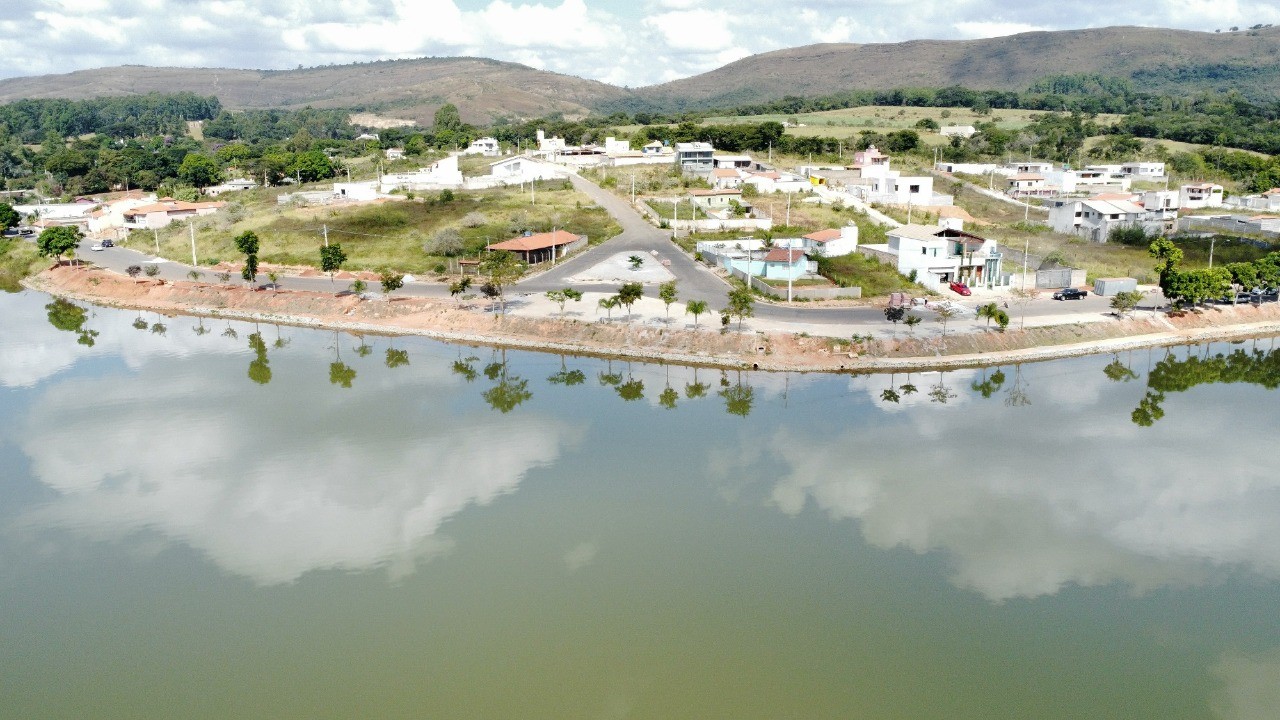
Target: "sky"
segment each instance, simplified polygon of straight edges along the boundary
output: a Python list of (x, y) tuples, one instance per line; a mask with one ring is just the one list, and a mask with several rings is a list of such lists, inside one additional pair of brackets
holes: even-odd
[(121, 65), (284, 69), (387, 59), (458, 55), (489, 57), (635, 88), (701, 73), (755, 53), (822, 42), (881, 43), (927, 38), (964, 39), (1000, 36), (1029, 31), (1129, 25), (1157, 26), (1206, 31), (1264, 23), (1280, 24), (1280, 4), (1273, 0), (1149, 0), (1143, 3), (1102, 0), (993, 2), (985, 0), (736, 0), (730, 3), (701, 0), (6, 0), (0, 7), (0, 77), (30, 76)]

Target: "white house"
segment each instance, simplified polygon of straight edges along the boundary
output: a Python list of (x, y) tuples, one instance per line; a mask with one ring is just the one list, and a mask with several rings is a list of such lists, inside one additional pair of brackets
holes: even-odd
[(462, 153), (465, 155), (479, 155), (489, 157), (495, 157), (501, 154), (500, 145), (498, 141), (492, 137), (482, 137), (472, 141)]
[(496, 180), (506, 184), (515, 184), (563, 177), (565, 171), (553, 165), (535, 160), (526, 156), (517, 156), (496, 162), (490, 164), (490, 175)]
[(742, 174), (738, 170), (722, 168), (717, 168), (711, 171), (710, 180), (714, 189), (731, 189), (740, 188), (743, 182)]
[(334, 183), (333, 192), (335, 198), (352, 201), (369, 201), (379, 198), (379, 181), (374, 181), (360, 182)]
[(173, 222), (212, 214), (226, 206), (226, 202), (201, 202), (193, 203), (173, 200), (172, 198), (164, 198), (154, 203), (135, 207), (123, 211), (124, 228), (129, 229), (154, 229), (164, 227)]
[(811, 191), (813, 187), (808, 179), (794, 174), (776, 171), (769, 171), (765, 172), (748, 172), (743, 179), (743, 184), (752, 185), (762, 194), (806, 192)]
[(1046, 188), (1046, 181), (1043, 175), (1036, 173), (1019, 173), (1009, 177), (1006, 182), (1007, 192), (1013, 195), (1020, 195), (1037, 194), (1043, 192)]
[(891, 264), (902, 274), (915, 280), (931, 290), (940, 291), (953, 281), (959, 281), (974, 286), (998, 286), (1005, 282), (1002, 264), (1002, 255), (995, 242), (964, 231), (938, 226), (911, 224), (886, 231), (888, 242), (884, 244), (860, 245), (857, 251)]
[(720, 169), (750, 169), (755, 162), (748, 156), (741, 153), (736, 155), (717, 155), (713, 156), (713, 163), (715, 168)]
[(1160, 214), (1149, 213), (1141, 206), (1129, 201), (1113, 200), (1087, 199), (1066, 203), (1050, 209), (1049, 223), (1055, 232), (1078, 235), (1094, 242), (1105, 243), (1113, 229), (1138, 225), (1155, 232), (1164, 229)]
[(960, 137), (966, 139), (970, 138), (977, 133), (977, 129), (971, 125), (948, 125), (940, 127), (939, 134), (944, 137)]
[(618, 140), (613, 137), (607, 137), (605, 140), (604, 150), (606, 155), (613, 156), (626, 155), (632, 152), (629, 140)]
[(1184, 209), (1195, 209), (1219, 207), (1223, 206), (1224, 188), (1220, 184), (1207, 183), (1188, 184), (1181, 186), (1179, 190), (1179, 206)]
[(778, 239), (774, 241), (776, 246), (803, 249), (807, 254), (831, 257), (842, 256), (856, 251), (858, 247), (858, 229), (856, 225), (847, 225), (840, 228), (825, 229), (808, 234), (798, 238)]
[(463, 177), (458, 165), (458, 157), (453, 154), (425, 168), (420, 168), (414, 172), (386, 174), (380, 177), (379, 188), (380, 193), (389, 193), (395, 190), (405, 190), (409, 191), (462, 188), (463, 184)]
[(658, 155), (664, 153), (666, 146), (662, 143), (658, 141), (652, 141), (642, 146), (642, 154), (647, 155)]
[(565, 140), (559, 137), (552, 137), (548, 138), (543, 130), (539, 129), (536, 133), (538, 144), (538, 152), (547, 155), (552, 155), (564, 151), (567, 146)]
[(397, 160), (405, 158), (405, 152), (403, 148), (388, 148), (384, 150), (384, 155), (387, 160)]
[(204, 189), (204, 194), (209, 196), (214, 197), (227, 192), (237, 192), (256, 188), (260, 186), (256, 181), (243, 178), (237, 178), (217, 185), (208, 187)]
[(1162, 162), (1130, 162), (1122, 165), (1120, 171), (1123, 174), (1141, 179), (1156, 181), (1165, 179), (1166, 165)]

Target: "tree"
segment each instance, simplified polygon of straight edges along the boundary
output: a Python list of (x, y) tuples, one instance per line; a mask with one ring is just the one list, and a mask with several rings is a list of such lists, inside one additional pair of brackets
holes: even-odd
[(221, 178), (221, 171), (216, 160), (209, 156), (198, 153), (188, 153), (183, 159), (178, 171), (178, 179), (183, 182), (201, 190), (206, 187), (217, 184)]
[(977, 317), (987, 319), (987, 328), (989, 329), (992, 320), (995, 320), (999, 315), (1001, 311), (996, 302), (992, 302), (982, 305), (977, 308)]
[(641, 255), (634, 255), (629, 256), (628, 261), (632, 270), (637, 270), (644, 264), (644, 259)]
[(196, 282), (200, 280), (203, 276), (201, 272), (195, 269), (188, 271), (187, 276), (190, 281)]
[(1039, 294), (1039, 290), (1035, 288), (1015, 288), (1010, 291), (1014, 304), (1019, 307), (1021, 312), (1020, 329), (1025, 328), (1025, 314), (1026, 308)]
[(904, 318), (904, 323), (908, 326), (909, 333), (913, 334), (914, 328), (917, 325), (923, 320), (917, 315), (908, 313)]
[(458, 229), (451, 227), (447, 227), (439, 230), (433, 234), (431, 238), (424, 246), (424, 251), (429, 254), (450, 257), (458, 254), (464, 248), (464, 240)]
[(695, 327), (698, 327), (698, 317), (708, 311), (708, 305), (706, 301), (700, 300), (693, 300), (686, 304), (686, 313), (693, 315), (695, 320)]
[(480, 272), (489, 278), (489, 282), (496, 291), (496, 295), (501, 303), (502, 311), (505, 312), (505, 303), (504, 288), (523, 274), (527, 267), (526, 263), (513, 253), (505, 251), (494, 251), (489, 253), (479, 266)]
[(367, 288), (367, 283), (363, 280), (358, 278), (353, 281), (349, 287), (349, 291), (353, 294), (358, 295), (358, 296), (363, 294)]
[(255, 359), (249, 363), (248, 376), (253, 382), (262, 385), (267, 385), (273, 376), (268, 362), (266, 344), (260, 333), (254, 332), (248, 338), (248, 345), (255, 355)]
[(1150, 243), (1148, 250), (1150, 255), (1157, 260), (1155, 269), (1160, 278), (1162, 290), (1164, 289), (1166, 278), (1174, 272), (1183, 259), (1183, 251), (1167, 238), (1160, 237)]
[(384, 269), (380, 272), (379, 281), (383, 292), (388, 295), (404, 286), (404, 274), (393, 271), (389, 269)]
[(143, 271), (140, 265), (135, 264), (127, 267), (125, 271), (128, 276), (132, 278), (136, 279), (139, 274)]
[(616, 296), (609, 296), (611, 297), (601, 298), (598, 302), (598, 306), (606, 310), (607, 318), (611, 320), (611, 311), (621, 305), (620, 299)]
[(887, 306), (884, 311), (885, 318), (896, 326), (898, 322), (902, 321), (906, 314), (905, 308), (901, 306)]
[(347, 257), (340, 244), (334, 244), (321, 246), (320, 251), (320, 263), (322, 271), (328, 273), (331, 278), (331, 286), (334, 282), (334, 277), (341, 268), (343, 264), (347, 261)]
[(387, 368), (392, 369), (409, 364), (409, 358), (407, 350), (402, 350), (388, 347), (385, 354), (385, 358), (384, 362)]
[(719, 394), (725, 400), (727, 413), (745, 418), (750, 414), (754, 400), (754, 392), (751, 386), (742, 384), (740, 380), (737, 384), (721, 390)]
[(1143, 298), (1143, 293), (1136, 291), (1122, 291), (1117, 293), (1112, 299), (1110, 305), (1113, 310), (1121, 317), (1125, 316), (1134, 309)]
[(572, 288), (566, 288), (559, 290), (552, 290), (545, 293), (546, 297), (559, 306), (560, 314), (563, 316), (566, 303), (570, 300), (577, 302), (581, 300), (583, 296), (582, 292)]
[(463, 125), (458, 108), (453, 103), (448, 103), (438, 108), (434, 115), (433, 130), (437, 132), (444, 130), (456, 131), (463, 128)]
[(669, 322), (669, 313), (670, 305), (678, 300), (677, 280), (672, 280), (660, 284), (659, 288), (658, 297), (665, 304), (666, 316)]
[(728, 316), (738, 318), (738, 330), (741, 331), (743, 320), (754, 316), (754, 298), (749, 289), (744, 286), (738, 286), (728, 290), (728, 306), (725, 311)]
[(245, 231), (233, 239), (238, 251), (246, 255), (246, 262), (241, 274), (246, 283), (252, 283), (256, 277), (258, 268), (258, 260), (257, 256), (260, 246), (259, 237), (253, 231)]
[(21, 218), (17, 211), (8, 203), (0, 203), (0, 232), (6, 231), (18, 225)]
[(154, 279), (160, 275), (160, 269), (158, 265), (150, 264), (146, 266), (144, 271), (147, 277)]
[(467, 277), (464, 277), (450, 284), (449, 290), (451, 295), (458, 299), (457, 301), (460, 305), (460, 296), (468, 290), (472, 283), (471, 278)]
[(629, 282), (621, 284), (617, 296), (619, 303), (627, 308), (628, 318), (627, 318), (630, 323), (630, 317), (634, 303), (638, 301), (643, 295), (643, 285), (638, 282)]
[(938, 321), (942, 324), (942, 338), (945, 345), (945, 338), (947, 325), (948, 321), (958, 315), (957, 311), (949, 307), (935, 307)]
[(82, 237), (78, 228), (71, 226), (53, 226), (42, 231), (37, 240), (38, 251), (40, 256), (52, 256), (60, 263), (63, 255), (74, 251)]
[(289, 174), (293, 175), (304, 183), (313, 182), (334, 176), (337, 171), (329, 157), (322, 150), (313, 150), (295, 155), (293, 161), (288, 169)]
[(354, 369), (339, 360), (331, 363), (329, 377), (331, 384), (338, 385), (343, 388), (351, 388), (356, 375), (355, 369)]

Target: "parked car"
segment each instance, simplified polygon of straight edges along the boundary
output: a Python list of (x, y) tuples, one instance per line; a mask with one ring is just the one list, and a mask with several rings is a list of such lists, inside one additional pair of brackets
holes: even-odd
[(948, 285), (952, 291), (962, 296), (971, 296), (971, 289), (965, 284), (961, 282), (952, 282)]
[(1087, 291), (1075, 288), (1065, 288), (1055, 293), (1052, 296), (1054, 300), (1073, 300), (1082, 299), (1088, 295)]

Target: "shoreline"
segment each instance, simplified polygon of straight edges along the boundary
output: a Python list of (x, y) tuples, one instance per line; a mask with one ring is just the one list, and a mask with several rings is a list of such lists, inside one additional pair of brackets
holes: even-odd
[[(1233, 340), (1280, 334), (1280, 311), (1253, 313), (1268, 316), (1249, 321), (1210, 322), (1180, 328), (1168, 318), (1117, 321), (1100, 329), (1121, 331), (1109, 336), (1015, 348), (999, 347), (1010, 339), (1027, 338), (1033, 329), (996, 333), (955, 333), (947, 340), (976, 347), (976, 352), (920, 354), (930, 343), (923, 338), (893, 339), (893, 350), (916, 354), (860, 354), (826, 339), (800, 333), (658, 328), (562, 318), (498, 317), (447, 301), (412, 298), (370, 300), (295, 290), (276, 293), (202, 283), (135, 280), (87, 267), (62, 266), (22, 279), (22, 285), (31, 290), (108, 307), (352, 332), (357, 334), (412, 335), (448, 342), (568, 354), (663, 362), (721, 368), (790, 372), (840, 373), (913, 370), (941, 370), (1036, 362), (1174, 345)], [(1099, 332), (1080, 324), (1037, 327), (1038, 334)], [(1202, 312), (1194, 321), (1215, 320)]]

